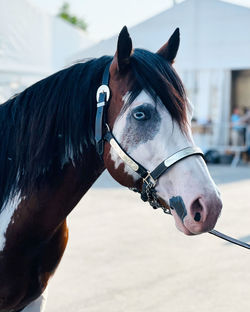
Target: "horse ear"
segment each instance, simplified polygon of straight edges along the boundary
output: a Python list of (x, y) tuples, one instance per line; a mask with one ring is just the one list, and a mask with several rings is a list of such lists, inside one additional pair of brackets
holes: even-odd
[(126, 26), (124, 26), (121, 31), (118, 38), (117, 49), (114, 59), (113, 63), (116, 63), (118, 71), (121, 73), (123, 73), (126, 69), (130, 62), (130, 57), (132, 53), (132, 41), (130, 36), (128, 32), (128, 30)]
[(177, 54), (179, 48), (180, 40), (180, 33), (179, 28), (177, 28), (172, 35), (166, 44), (161, 47), (161, 48), (156, 52), (168, 61), (168, 62), (173, 63)]

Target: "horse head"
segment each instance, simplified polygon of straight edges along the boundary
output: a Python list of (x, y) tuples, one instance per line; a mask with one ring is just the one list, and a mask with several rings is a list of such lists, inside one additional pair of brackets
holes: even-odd
[[(188, 148), (195, 149), (191, 131), (191, 122), (192, 108), (186, 96), (184, 87), (173, 66), (180, 42), (179, 29), (175, 31), (166, 44), (155, 53), (140, 49), (133, 49), (131, 38), (125, 26), (119, 35), (116, 53), (109, 68), (109, 86), (111, 93), (107, 115), (107, 123), (113, 134), (123, 151), (150, 173), (168, 158), (177, 152)], [(222, 203), (216, 186), (211, 178), (203, 158), (197, 153), (191, 153), (190, 157), (184, 157), (162, 173), (157, 180), (153, 182), (157, 198), (163, 207), (170, 210), (175, 220), (177, 228), (188, 235), (198, 234), (209, 231), (214, 227), (221, 211)], [(121, 158), (113, 146), (106, 142), (103, 157), (105, 165), (111, 175), (122, 185), (143, 192), (143, 180), (139, 174)]]

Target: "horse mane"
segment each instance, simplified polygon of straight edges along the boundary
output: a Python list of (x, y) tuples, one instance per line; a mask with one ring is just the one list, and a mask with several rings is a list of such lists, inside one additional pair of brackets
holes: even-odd
[(17, 95), (16, 95), (0, 106), (0, 211), (8, 199), (21, 189), (27, 190), (31, 187), (36, 186), (41, 177), (46, 175), (53, 166), (53, 170), (62, 168), (65, 163), (69, 160), (75, 161), (79, 160), (87, 149), (94, 144), (94, 124), (96, 108), (96, 91), (101, 82), (103, 72), (107, 63), (111, 61), (112, 57), (105, 56), (98, 59), (93, 59), (83, 63), (78, 63), (68, 68), (62, 70), (36, 83)]
[[(76, 64), (60, 71), (36, 83), (0, 106), (0, 210), (4, 208), (4, 203), (18, 191), (35, 188), (53, 167), (53, 172), (62, 169), (66, 162), (82, 160), (88, 149), (94, 145), (94, 125), (96, 109), (96, 91), (100, 84), (105, 66), (113, 59), (108, 56), (103, 57)], [(174, 119), (184, 128), (186, 121), (186, 97), (184, 88), (178, 76), (171, 65), (158, 55), (142, 49), (135, 49), (131, 57), (130, 68), (132, 75), (131, 89), (129, 102), (131, 103), (144, 88), (155, 100), (159, 97)]]

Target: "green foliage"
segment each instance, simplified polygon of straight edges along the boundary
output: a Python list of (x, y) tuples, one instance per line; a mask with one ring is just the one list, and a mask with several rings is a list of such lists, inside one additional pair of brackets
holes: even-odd
[(76, 16), (71, 14), (70, 11), (70, 7), (69, 3), (65, 2), (60, 9), (58, 16), (63, 19), (76, 26), (85, 31), (87, 30), (87, 23), (82, 19)]

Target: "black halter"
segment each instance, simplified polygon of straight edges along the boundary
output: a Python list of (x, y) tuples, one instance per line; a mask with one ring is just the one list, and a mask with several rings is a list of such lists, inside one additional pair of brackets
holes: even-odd
[[(157, 181), (164, 172), (169, 168), (184, 158), (194, 155), (204, 156), (202, 152), (198, 147), (187, 147), (177, 152), (165, 160), (152, 171), (150, 172), (128, 155), (116, 140), (109, 128), (106, 122), (106, 112), (110, 95), (110, 90), (108, 86), (109, 80), (109, 70), (110, 64), (108, 64), (105, 69), (102, 80), (102, 84), (97, 91), (97, 108), (95, 124), (95, 138), (97, 153), (102, 157), (104, 149), (104, 141), (107, 140), (119, 156), (132, 170), (140, 175), (143, 182), (141, 191), (135, 188), (133, 190), (140, 193), (143, 201), (148, 201), (153, 208), (162, 208), (165, 213), (171, 214), (170, 208), (161, 205), (157, 196), (155, 188)], [(209, 233), (237, 245), (250, 250), (250, 245), (246, 243), (226, 235), (216, 230), (211, 230)]]
[(123, 161), (135, 172), (142, 178), (142, 191), (134, 187), (132, 190), (141, 194), (141, 199), (144, 201), (148, 201), (153, 208), (162, 208), (165, 213), (170, 213), (170, 209), (160, 204), (155, 188), (158, 180), (169, 168), (181, 160), (193, 155), (199, 155), (204, 156), (200, 148), (193, 146), (187, 147), (177, 152), (158, 165), (153, 171), (149, 171), (127, 154), (111, 132), (106, 122), (106, 112), (110, 95), (110, 90), (108, 86), (109, 80), (109, 71), (110, 63), (105, 68), (102, 80), (102, 84), (97, 91), (97, 109), (95, 127), (95, 135), (96, 147), (98, 154), (102, 157), (104, 149), (104, 139), (109, 143)]

